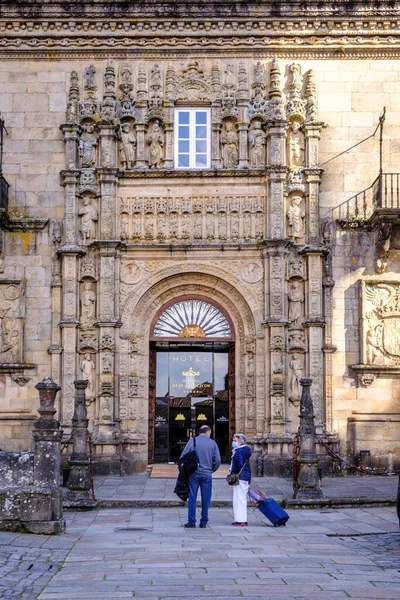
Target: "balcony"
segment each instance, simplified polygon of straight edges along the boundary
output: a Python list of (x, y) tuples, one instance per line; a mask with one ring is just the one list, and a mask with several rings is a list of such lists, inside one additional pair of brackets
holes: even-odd
[(334, 220), (337, 220), (342, 228), (347, 229), (355, 229), (359, 228), (372, 229), (376, 229), (376, 225), (381, 221), (388, 221), (393, 222), (400, 218), (400, 173), (380, 173), (371, 186), (353, 196), (334, 209), (333, 214)]

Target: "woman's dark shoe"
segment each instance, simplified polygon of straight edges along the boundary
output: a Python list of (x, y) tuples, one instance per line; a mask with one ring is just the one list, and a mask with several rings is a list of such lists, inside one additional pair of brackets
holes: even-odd
[(187, 522), (184, 526), (184, 528), (195, 528), (196, 526), (197, 525), (188, 522), (188, 524)]
[(203, 523), (204, 524), (200, 523), (199, 527), (202, 528), (206, 528), (207, 526), (207, 524)]

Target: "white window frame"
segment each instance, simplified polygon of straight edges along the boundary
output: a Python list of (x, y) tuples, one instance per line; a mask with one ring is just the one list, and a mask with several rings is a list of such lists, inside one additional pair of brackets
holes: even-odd
[[(211, 112), (209, 108), (195, 107), (183, 107), (175, 109), (174, 140), (175, 138), (174, 151), (174, 164), (176, 169), (183, 170), (187, 169), (194, 170), (210, 169), (211, 161)], [(206, 128), (207, 132), (206, 145), (206, 166), (196, 166), (196, 139), (195, 135), (196, 119), (196, 112), (205, 112), (207, 115), (207, 121)], [(179, 166), (179, 135), (179, 112), (189, 112), (189, 166)]]

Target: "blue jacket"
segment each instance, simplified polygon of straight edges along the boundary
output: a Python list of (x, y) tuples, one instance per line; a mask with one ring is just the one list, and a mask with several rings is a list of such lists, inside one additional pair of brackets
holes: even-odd
[(231, 469), (231, 473), (239, 473), (242, 467), (246, 460), (248, 461), (240, 474), (239, 479), (245, 481), (251, 482), (251, 477), (250, 458), (252, 453), (250, 449), (247, 445), (243, 445), (236, 448), (232, 458)]

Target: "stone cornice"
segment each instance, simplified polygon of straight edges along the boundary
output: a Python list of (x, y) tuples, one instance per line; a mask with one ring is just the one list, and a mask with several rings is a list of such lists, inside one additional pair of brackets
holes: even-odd
[[(145, 10), (136, 13), (139, 3), (130, 3), (128, 10), (115, 16), (115, 20), (102, 18), (100, 3), (90, 2), (92, 13), (88, 13), (89, 3), (81, 2), (82, 10), (76, 16), (63, 14), (59, 17), (52, 16), (51, 9), (56, 5), (50, 2), (41, 8), (49, 11), (48, 21), (26, 11), (22, 17), (17, 7), (14, 13), (0, 9), (0, 57), (17, 58), (32, 56), (48, 58), (47, 50), (54, 51), (56, 57), (85, 57), (89, 54), (104, 57), (124, 58), (139, 54), (156, 55), (161, 51), (167, 52), (166, 59), (176, 58), (176, 52), (199, 52), (203, 54), (225, 51), (238, 56), (259, 52), (263, 55), (275, 55), (285, 58), (301, 58), (314, 57), (327, 58), (378, 57), (382, 56), (395, 57), (400, 55), (400, 4), (384, 15), (376, 5), (368, 11), (358, 10), (350, 13), (337, 11), (336, 15), (324, 16), (327, 12), (321, 9), (308, 10), (300, 17), (281, 10), (281, 16), (269, 14), (264, 5), (271, 4), (264, 1), (235, 17), (212, 14), (197, 21), (192, 18), (182, 18), (176, 15), (169, 20), (159, 15), (143, 18)], [(154, 11), (156, 6), (150, 2), (150, 8)], [(258, 11), (267, 17), (257, 16)]]

